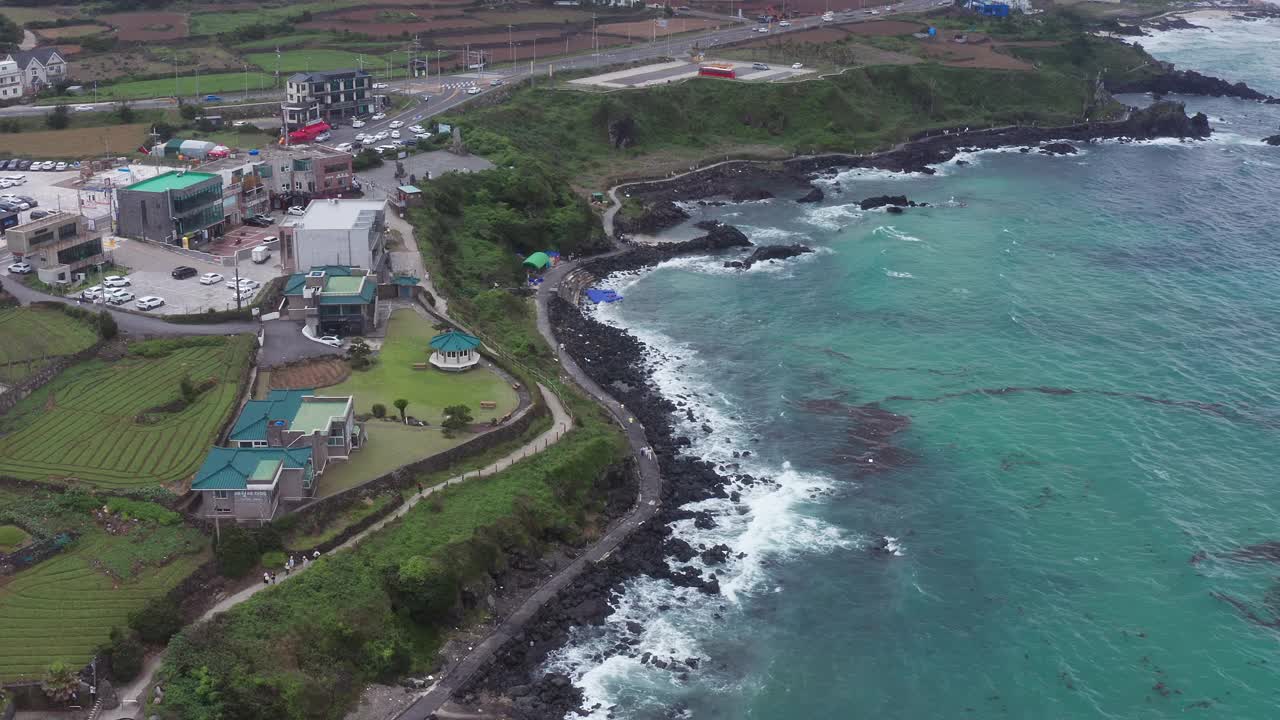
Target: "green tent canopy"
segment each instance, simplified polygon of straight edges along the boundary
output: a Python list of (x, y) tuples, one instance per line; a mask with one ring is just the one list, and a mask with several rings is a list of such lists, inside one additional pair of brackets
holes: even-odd
[(480, 340), (473, 336), (455, 330), (451, 330), (433, 338), (430, 342), (430, 348), (440, 352), (463, 352), (475, 349), (480, 345)]
[(550, 257), (544, 252), (536, 252), (527, 257), (523, 262), (523, 265), (535, 269), (542, 269), (548, 267), (551, 263)]

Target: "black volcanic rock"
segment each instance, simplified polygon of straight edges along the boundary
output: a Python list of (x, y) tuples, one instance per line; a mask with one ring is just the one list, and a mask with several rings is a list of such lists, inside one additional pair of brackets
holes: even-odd
[(1107, 80), (1107, 89), (1114, 93), (1152, 93), (1157, 95), (1182, 94), (1221, 97), (1225, 96), (1271, 103), (1280, 101), (1273, 97), (1253, 89), (1243, 82), (1231, 83), (1222, 79), (1201, 74), (1193, 70), (1171, 70), (1167, 72), (1155, 75), (1127, 79), (1120, 74)]
[(646, 204), (640, 214), (633, 216), (617, 216), (614, 220), (615, 231), (619, 233), (652, 235), (675, 226), (689, 218), (689, 214), (669, 200), (665, 200)]
[(824, 200), (825, 196), (822, 190), (816, 186), (813, 186), (807, 194), (801, 197), (796, 199), (796, 203), (816, 203)]
[(745, 188), (734, 192), (731, 196), (732, 202), (737, 203), (770, 199), (775, 198), (774, 194), (761, 188)]
[(903, 195), (891, 196), (884, 195), (867, 198), (860, 202), (860, 208), (863, 210), (868, 210), (888, 205), (907, 206), (910, 201)]
[(1039, 149), (1040, 154), (1053, 155), (1069, 155), (1078, 153), (1078, 149), (1069, 143), (1061, 142), (1049, 143), (1041, 146)]
[(1263, 139), (1262, 142), (1272, 146), (1280, 146), (1280, 133)]
[(794, 244), (790, 245), (772, 245), (758, 247), (752, 254), (742, 261), (726, 263), (726, 267), (737, 267), (745, 270), (759, 262), (785, 259), (812, 252), (812, 249), (802, 244)]

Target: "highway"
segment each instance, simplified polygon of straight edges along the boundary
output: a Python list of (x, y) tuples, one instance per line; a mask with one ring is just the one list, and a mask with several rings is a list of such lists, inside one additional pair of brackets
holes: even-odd
[[(508, 83), (532, 76), (544, 78), (559, 72), (586, 70), (596, 67), (667, 57), (677, 58), (688, 57), (691, 49), (696, 46), (706, 50), (725, 45), (818, 27), (824, 24), (819, 15), (791, 19), (789, 28), (773, 23), (767, 36), (757, 30), (763, 26), (748, 19), (737, 20), (735, 26), (672, 38), (631, 46), (602, 49), (598, 52), (505, 67), (482, 73), (475, 72), (391, 82), (389, 90), (413, 96), (416, 100), (413, 106), (393, 114), (381, 121), (368, 123), (358, 131), (371, 134), (387, 128), (391, 121), (399, 120), (408, 126), (447, 111), (495, 89), (489, 83), (496, 78)], [(925, 11), (938, 6), (939, 0), (908, 0), (897, 5), (868, 8), (880, 14), (874, 16), (860, 10), (836, 11), (834, 24), (874, 21), (888, 16)], [(225, 94), (228, 102), (206, 106), (209, 111), (257, 102), (272, 102), (283, 98), (280, 90)], [(16, 105), (0, 109), (0, 117), (40, 115), (51, 111), (53, 106)], [(86, 102), (84, 96), (68, 98), (67, 104), (73, 107), (89, 106), (93, 112), (110, 112), (116, 107), (116, 102)], [(173, 97), (129, 101), (132, 107), (140, 109), (169, 108), (178, 104)], [(332, 133), (330, 144), (352, 141), (357, 131), (345, 125)], [(721, 20), (728, 24), (736, 21), (732, 17), (692, 11), (683, 14)], [(468, 95), (461, 85), (469, 82), (483, 91), (478, 95)], [(432, 96), (429, 101), (422, 98), (428, 93)]]

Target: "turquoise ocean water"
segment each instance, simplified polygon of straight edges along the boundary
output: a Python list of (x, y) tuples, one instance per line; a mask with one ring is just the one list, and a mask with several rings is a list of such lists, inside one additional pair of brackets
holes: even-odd
[[(1209, 143), (1091, 144), (1073, 158), (988, 152), (943, 166), (938, 176), (845, 173), (818, 208), (781, 200), (696, 210), (737, 225), (758, 243), (806, 242), (817, 254), (743, 273), (722, 269), (722, 258), (683, 258), (640, 276), (612, 280), (626, 300), (597, 312), (602, 320), (624, 326), (655, 348), (654, 371), (666, 392), (690, 394), (717, 431), (693, 448), (702, 457), (728, 460), (733, 449), (752, 449), (742, 468), (778, 480), (778, 486), (746, 490), (740, 502), (707, 502), (720, 526), (707, 532), (682, 523), (674, 529), (695, 545), (725, 542), (746, 556), (721, 569), (724, 597), (709, 598), (645, 578), (631, 582), (606, 628), (582, 631), (548, 666), (571, 673), (601, 717), (634, 718), (1280, 718), (1280, 631), (1252, 623), (1214, 592), (1246, 602), (1261, 619), (1280, 619), (1280, 565), (1228, 561), (1224, 552), (1280, 537), (1280, 152), (1257, 141), (1280, 127), (1280, 107), (1218, 99), (1184, 98), (1192, 109), (1205, 110), (1219, 131)], [(1165, 34), (1147, 45), (1162, 58), (1280, 94), (1279, 22)], [(848, 458), (850, 418), (813, 411), (812, 399), (879, 405), (911, 420), (895, 440), (910, 460), (883, 473), (858, 474)], [(598, 658), (628, 619), (646, 625), (640, 651), (704, 661), (686, 680), (626, 657)], [(897, 216), (857, 210), (856, 200), (888, 192), (937, 205)], [(868, 545), (893, 537), (894, 556), (874, 555)]]

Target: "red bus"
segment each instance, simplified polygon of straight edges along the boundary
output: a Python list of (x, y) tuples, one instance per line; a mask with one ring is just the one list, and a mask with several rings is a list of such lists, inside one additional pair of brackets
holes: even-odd
[(736, 79), (736, 71), (731, 65), (709, 64), (700, 66), (698, 73), (700, 76), (726, 78), (729, 79)]

